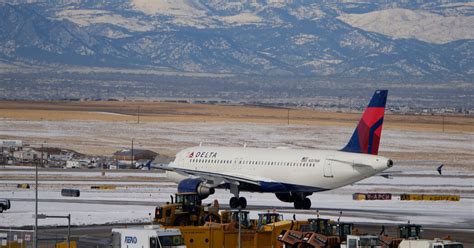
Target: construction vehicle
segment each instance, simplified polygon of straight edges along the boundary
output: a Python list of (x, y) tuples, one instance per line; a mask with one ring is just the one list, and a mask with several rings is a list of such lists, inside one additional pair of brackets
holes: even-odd
[(186, 193), (176, 193), (174, 198), (171, 196), (171, 203), (156, 207), (155, 212), (155, 217), (154, 222), (165, 226), (178, 226), (199, 225), (203, 225), (207, 221), (220, 222), (219, 211), (219, 205), (217, 201), (207, 206), (202, 206), (202, 198), (195, 192), (190, 192)]
[(329, 219), (318, 218), (314, 219), (309, 219), (308, 231), (305, 235), (302, 241), (304, 247), (339, 247), (341, 243), (346, 240), (347, 236), (352, 234), (353, 227), (353, 223), (341, 222), (331, 222)]
[(379, 240), (386, 246), (384, 247), (393, 248), (398, 248), (400, 243), (405, 239), (410, 239), (412, 240), (421, 238), (421, 232), (422, 230), (420, 225), (417, 225), (408, 223), (406, 224), (402, 224), (398, 226), (399, 237), (392, 237), (385, 235), (385, 230), (384, 226), (379, 236)]
[(239, 221), (242, 229), (255, 229), (255, 225), (250, 219), (249, 215), (249, 211), (235, 210), (224, 210), (220, 212), (221, 224), (226, 225), (224, 228), (229, 230), (233, 228), (238, 229)]
[(357, 248), (373, 246), (379, 247), (394, 248), (398, 248), (401, 243), (405, 240), (416, 240), (420, 239), (422, 229), (420, 225), (412, 224), (408, 223), (406, 224), (402, 224), (398, 226), (399, 237), (392, 237), (385, 235), (385, 228), (383, 227), (379, 235), (364, 235), (360, 236), (352, 235), (348, 235), (347, 241), (342, 243), (341, 247), (353, 248)]
[(281, 233), (278, 240), (282, 242), (289, 247), (339, 247), (342, 241), (346, 239), (347, 235), (352, 234), (353, 224), (344, 222), (333, 222), (329, 219), (319, 218), (310, 218), (307, 225), (303, 225), (299, 231), (286, 230)]
[(257, 229), (259, 230), (265, 225), (275, 223), (281, 221), (283, 221), (283, 215), (276, 212), (269, 212), (271, 211), (264, 213), (259, 213), (258, 216)]
[[(249, 211), (239, 211), (234, 210), (230, 211), (221, 211), (221, 223), (213, 222), (208, 222), (203, 226), (185, 226), (179, 227), (185, 241), (186, 246), (191, 248), (232, 247), (238, 247), (239, 241), (241, 247), (246, 248), (274, 248), (283, 247), (283, 244), (278, 242), (277, 239), (282, 230), (295, 230), (300, 229), (303, 224), (307, 224), (307, 221), (299, 221), (283, 220), (281, 214), (273, 212), (268, 212), (259, 214), (259, 220), (249, 220)], [(239, 239), (239, 230), (238, 226), (239, 218), (241, 223), (240, 240)]]

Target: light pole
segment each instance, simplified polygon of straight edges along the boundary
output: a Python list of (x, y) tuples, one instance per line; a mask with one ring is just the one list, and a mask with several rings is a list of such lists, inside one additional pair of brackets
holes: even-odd
[(239, 248), (243, 247), (241, 245), (241, 221), (242, 223), (241, 207), (239, 207), (238, 210), (238, 220), (239, 218), (238, 223), (238, 248)]
[(137, 124), (141, 123), (140, 122), (140, 106), (138, 106), (137, 109)]
[(134, 158), (134, 140), (132, 137), (131, 148), (131, 160), (130, 162), (131, 168), (134, 168), (133, 162)]
[(55, 218), (67, 218), (68, 220), (68, 225), (67, 242), (67, 247), (70, 248), (70, 230), (71, 216), (70, 214), (63, 216), (55, 215), (51, 215), (39, 214), (41, 215), (36, 215), (37, 217), (37, 219)]
[[(35, 218), (34, 237), (34, 247), (37, 248), (38, 246), (38, 240), (37, 236), (38, 232), (38, 163), (37, 161), (35, 168)], [(43, 156), (41, 156), (41, 161), (43, 158)], [(43, 148), (43, 146), (41, 147)], [(43, 153), (43, 149), (42, 150)]]

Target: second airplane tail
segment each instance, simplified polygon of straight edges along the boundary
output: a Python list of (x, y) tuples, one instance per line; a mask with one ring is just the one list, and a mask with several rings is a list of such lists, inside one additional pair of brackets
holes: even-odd
[(385, 109), (388, 92), (388, 90), (376, 90), (368, 106), (364, 112), (361, 119), (358, 124), (349, 142), (341, 151), (357, 153), (361, 153), (377, 155), (378, 153), (379, 146), (381, 135)]

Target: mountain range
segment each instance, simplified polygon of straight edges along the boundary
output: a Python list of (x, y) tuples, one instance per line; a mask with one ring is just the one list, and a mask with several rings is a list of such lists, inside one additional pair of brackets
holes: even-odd
[(59, 71), (74, 68), (106, 68), (163, 72), (215, 75), (235, 75), (301, 78), (346, 79), (367, 79), (385, 82), (455, 82), (474, 83), (474, 2), (456, 1), (356, 1), (258, 0), (248, 1), (135, 0), (97, 1), (79, 0), (32, 1), (14, 0), (0, 2), (0, 73), (30, 71)]

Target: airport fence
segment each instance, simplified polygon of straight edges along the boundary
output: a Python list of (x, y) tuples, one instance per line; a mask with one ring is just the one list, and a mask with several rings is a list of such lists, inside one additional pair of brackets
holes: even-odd
[[(0, 248), (34, 248), (34, 230), (10, 229), (0, 229)], [(38, 248), (67, 248), (68, 246), (63, 236), (53, 236), (49, 235), (45, 237), (43, 236), (38, 238)], [(76, 248), (77, 246), (76, 241), (71, 241), (69, 248)]]
[(33, 230), (8, 229), (0, 229), (0, 248), (29, 248), (34, 246), (33, 241)]

